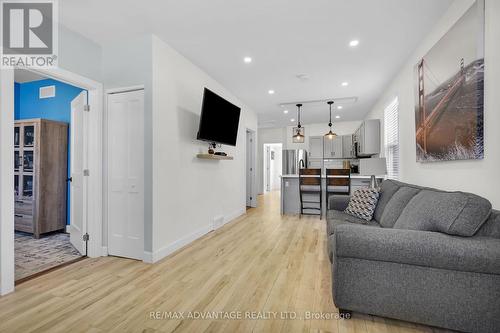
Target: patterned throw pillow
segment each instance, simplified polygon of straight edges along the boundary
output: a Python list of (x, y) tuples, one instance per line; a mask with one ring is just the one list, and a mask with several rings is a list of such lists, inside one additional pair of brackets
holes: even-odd
[(379, 193), (377, 189), (369, 188), (363, 188), (355, 191), (352, 195), (349, 202), (348, 206), (344, 212), (351, 215), (368, 221), (372, 220), (373, 215), (379, 198)]

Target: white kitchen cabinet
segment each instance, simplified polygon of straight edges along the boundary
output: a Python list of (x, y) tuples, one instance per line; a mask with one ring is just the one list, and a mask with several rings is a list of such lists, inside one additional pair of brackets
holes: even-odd
[(342, 156), (344, 158), (355, 158), (356, 156), (354, 146), (353, 135), (343, 135), (342, 138), (342, 147), (343, 145)]
[(323, 157), (323, 137), (321, 136), (312, 136), (310, 137), (309, 138), (309, 159), (322, 159)]
[(324, 158), (326, 159), (343, 158), (343, 151), (342, 136), (338, 136), (333, 139), (330, 139), (326, 137), (324, 137), (324, 141), (323, 145), (324, 149)]
[(355, 138), (357, 145), (357, 156), (362, 157), (366, 157), (378, 154), (380, 153), (380, 119), (372, 119), (370, 120), (365, 120), (358, 129), (355, 134)]

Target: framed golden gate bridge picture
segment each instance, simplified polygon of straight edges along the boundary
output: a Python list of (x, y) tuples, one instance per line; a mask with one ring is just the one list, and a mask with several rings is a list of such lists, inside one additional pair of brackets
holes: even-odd
[(477, 0), (415, 66), (416, 84), (415, 122), (416, 126), (416, 154), (418, 162), (447, 161), (456, 160), (479, 159), (484, 158), (484, 28), (484, 0)]

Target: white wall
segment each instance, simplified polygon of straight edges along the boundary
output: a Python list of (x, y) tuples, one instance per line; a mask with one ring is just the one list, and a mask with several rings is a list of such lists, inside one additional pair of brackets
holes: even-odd
[[(0, 222), (0, 295), (4, 295), (14, 290), (14, 272), (15, 268), (14, 263), (14, 194), (12, 190), (14, 185), (13, 173), (12, 166), (14, 162), (12, 151), (12, 147), (14, 146), (13, 137), (14, 130), (12, 125), (14, 120), (14, 87), (12, 83), (14, 80), (14, 70), (0, 70), (0, 110), (2, 113), (0, 117), (0, 156)], [(11, 111), (6, 113), (5, 109)]]
[(100, 45), (69, 29), (61, 25), (59, 27), (59, 56), (58, 63), (59, 67), (102, 83), (102, 50)]
[(490, 200), (495, 208), (500, 208), (500, 193), (497, 188), (500, 184), (500, 150), (498, 146), (500, 139), (499, 125), (500, 121), (500, 100), (497, 95), (500, 88), (500, 44), (497, 39), (500, 34), (500, 1), (494, 0), (486, 0), (485, 72), (485, 107), (484, 112), (485, 130), (485, 160), (420, 163), (416, 163), (414, 105), (415, 101), (414, 89), (415, 85), (414, 66), (467, 10), (475, 2), (471, 0), (462, 0), (454, 2), (442, 18), (423, 41), (404, 66), (366, 118), (371, 119), (376, 118), (383, 119), (383, 111), (385, 107), (395, 96), (399, 96), (400, 134), (400, 147), (401, 168), (400, 177), (402, 181), (449, 190), (459, 190), (472, 192), (484, 196)]
[[(221, 216), (226, 222), (244, 213), (246, 205), (246, 127), (257, 131), (257, 118), (256, 114), (217, 82), (157, 37), (153, 37), (153, 210), (153, 245), (149, 260), (156, 261), (192, 240), (212, 230), (214, 218)], [(242, 108), (236, 147), (224, 146), (224, 151), (233, 156), (234, 161), (211, 161), (196, 158), (196, 153), (207, 152), (207, 145), (196, 140), (204, 86), (208, 88)]]
[[(263, 128), (259, 129), (258, 138), (257, 178), (258, 180), (258, 193), (263, 194), (263, 176), (264, 154), (263, 145), (273, 143), (282, 143), (282, 149), (304, 149), (309, 150), (309, 136), (322, 136), (327, 133), (329, 129), (327, 123), (320, 123), (315, 124), (306, 124), (302, 126), (305, 128), (305, 143), (293, 143), (292, 136), (294, 126), (290, 126), (282, 128)], [(333, 131), (339, 135), (344, 135), (353, 134), (357, 128), (361, 125), (361, 121), (340, 121), (338, 122), (334, 122)]]

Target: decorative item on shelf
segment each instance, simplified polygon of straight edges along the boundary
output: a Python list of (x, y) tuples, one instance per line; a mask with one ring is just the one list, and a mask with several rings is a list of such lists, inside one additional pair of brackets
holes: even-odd
[(332, 131), (332, 106), (334, 102), (332, 101), (328, 101), (327, 103), (329, 106), (329, 113), (330, 115), (329, 119), (329, 123), (328, 125), (330, 129), (328, 133), (324, 135), (327, 138), (331, 140), (332, 140), (338, 135)]
[(343, 163), (343, 169), (349, 169), (350, 171), (351, 167), (351, 164), (349, 160), (344, 160)]
[(304, 143), (305, 139), (304, 130), (301, 125), (300, 118), (300, 109), (302, 106), (302, 104), (297, 104), (298, 112), (298, 126), (293, 129), (293, 134), (294, 132), (292, 139), (293, 139), (293, 143)]
[(367, 158), (365, 159), (360, 159), (359, 169), (360, 175), (371, 176), (370, 183), (370, 188), (378, 188), (378, 184), (376, 176), (385, 176), (387, 173), (386, 158)]

